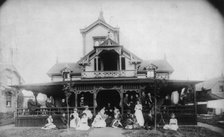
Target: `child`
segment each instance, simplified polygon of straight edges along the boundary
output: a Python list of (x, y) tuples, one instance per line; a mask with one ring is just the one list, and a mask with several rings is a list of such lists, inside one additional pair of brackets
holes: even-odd
[(49, 115), (49, 118), (48, 116), (47, 121), (48, 123), (43, 127), (40, 129), (52, 129), (57, 127), (53, 124), (53, 119), (51, 115)]
[(165, 129), (174, 130), (176, 131), (178, 128), (178, 123), (176, 117), (175, 119), (175, 114), (173, 113), (171, 114), (171, 118), (168, 126), (167, 124), (165, 125), (164, 126), (163, 128)]
[(70, 127), (76, 128), (80, 120), (79, 116), (77, 112), (77, 108), (76, 109), (75, 107), (74, 112), (69, 116), (74, 118), (70, 121)]
[(91, 127), (88, 126), (88, 118), (86, 113), (83, 113), (82, 116), (81, 120), (80, 120), (76, 129), (79, 130), (87, 130)]

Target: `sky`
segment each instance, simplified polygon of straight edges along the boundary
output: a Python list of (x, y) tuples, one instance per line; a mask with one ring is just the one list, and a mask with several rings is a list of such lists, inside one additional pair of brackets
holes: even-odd
[(171, 79), (190, 80), (205, 80), (211, 78), (220, 76), (224, 71), (224, 20), (220, 13), (211, 5), (207, 2), (202, 0), (138, 0), (127, 0), (123, 1), (113, 0), (93, 0), (95, 1), (87, 0), (82, 1), (74, 0), (9, 0), (0, 7), (0, 46), (9, 47), (14, 47), (17, 52), (15, 55), (14, 64), (25, 81), (26, 84), (31, 83), (38, 83), (49, 82), (50, 78), (46, 74), (51, 67), (56, 63), (57, 57), (59, 62), (77, 62), (82, 56), (82, 37), (79, 30), (86, 27), (98, 19), (99, 13), (102, 10), (107, 23), (120, 28), (120, 44), (134, 53), (143, 60), (158, 59), (162, 59), (166, 58), (174, 69)]

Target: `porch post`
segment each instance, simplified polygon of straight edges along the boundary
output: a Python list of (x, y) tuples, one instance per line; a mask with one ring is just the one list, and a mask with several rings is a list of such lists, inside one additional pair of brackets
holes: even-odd
[[(195, 119), (196, 117), (195, 121), (197, 121), (197, 103), (196, 96), (195, 85), (191, 85), (194, 95), (194, 107)], [(197, 124), (196, 122), (195, 124)]]
[(93, 108), (94, 111), (94, 115), (96, 115), (96, 110), (97, 104), (96, 100), (98, 89), (96, 89), (95, 85), (94, 87), (93, 100), (93, 106), (94, 110)]
[(122, 70), (121, 63), (121, 55), (119, 55), (119, 70), (121, 71)]
[(98, 71), (98, 58), (100, 57), (96, 56), (96, 71)]
[(78, 100), (77, 93), (79, 91), (75, 90), (75, 107), (77, 108), (78, 107), (77, 102), (78, 104), (77, 98)]
[(120, 91), (120, 96), (121, 100), (120, 101), (121, 113), (123, 116), (123, 110), (124, 112), (123, 108), (124, 110), (123, 105), (123, 91), (124, 93), (122, 85)]

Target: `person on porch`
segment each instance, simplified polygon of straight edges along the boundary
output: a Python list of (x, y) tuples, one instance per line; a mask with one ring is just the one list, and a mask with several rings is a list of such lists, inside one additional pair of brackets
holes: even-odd
[(114, 108), (114, 120), (112, 122), (112, 127), (114, 128), (118, 128), (119, 126), (122, 127), (121, 120), (121, 114), (119, 109), (115, 107)]
[(170, 118), (169, 124), (164, 125), (163, 129), (164, 127), (164, 129), (175, 130), (175, 132), (178, 128), (178, 122), (176, 118), (175, 119), (175, 115), (173, 112), (171, 115), (171, 120)]
[(145, 110), (147, 107), (148, 106), (147, 99), (145, 92), (142, 92), (142, 95), (140, 99), (143, 109)]
[(128, 94), (125, 94), (125, 96), (123, 100), (124, 111), (125, 110), (126, 110), (130, 109), (129, 99), (128, 98)]
[(114, 110), (113, 112), (113, 107), (110, 102), (108, 102), (106, 107), (105, 108), (105, 114), (109, 116), (108, 117), (112, 118), (113, 116), (113, 114)]
[(79, 115), (77, 111), (77, 108), (74, 108), (74, 111), (71, 115), (70, 113), (70, 117), (73, 119), (70, 121), (70, 127), (75, 128), (77, 128), (78, 124), (80, 120)]
[(88, 126), (88, 118), (86, 113), (83, 113), (81, 116), (81, 120), (80, 120), (76, 129), (77, 130), (87, 130), (91, 127)]
[(56, 128), (56, 127), (53, 122), (53, 119), (51, 115), (49, 115), (49, 117), (47, 119), (47, 124), (45, 124), (45, 126), (40, 129), (52, 129)]
[(102, 108), (98, 113), (94, 119), (93, 124), (92, 122), (92, 127), (101, 128), (106, 127), (106, 124), (105, 119), (107, 118), (105, 114), (105, 108)]
[(134, 113), (135, 103), (134, 104), (135, 100), (133, 96), (134, 95), (131, 95), (130, 98), (129, 102), (130, 106), (131, 113)]
[(89, 111), (89, 106), (88, 105), (84, 106), (85, 108), (85, 110), (81, 113), (85, 113), (87, 115), (88, 121), (88, 125), (90, 126), (92, 122), (92, 119), (93, 115), (91, 111), (90, 109)]
[(137, 101), (137, 104), (135, 106), (135, 116), (137, 120), (137, 122), (139, 125), (139, 126), (143, 127), (144, 125), (144, 118), (142, 112), (142, 104), (141, 106), (140, 101)]
[(150, 112), (150, 110), (151, 110), (153, 106), (153, 102), (152, 97), (150, 92), (148, 92), (146, 100), (147, 100), (147, 106)]

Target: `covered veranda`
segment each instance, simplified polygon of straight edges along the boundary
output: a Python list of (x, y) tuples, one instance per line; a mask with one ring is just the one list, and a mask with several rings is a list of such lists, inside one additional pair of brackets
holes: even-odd
[[(195, 85), (199, 81), (192, 81), (170, 80), (155, 79), (123, 78), (115, 78), (113, 79), (86, 79), (71, 81), (54, 82), (38, 84), (34, 84), (15, 86), (14, 87), (20, 90), (24, 89), (32, 91), (36, 99), (38, 93), (42, 93), (47, 95), (48, 97), (52, 96), (54, 99), (55, 107), (47, 108), (36, 107), (35, 113), (31, 114), (28, 108), (17, 108), (16, 126), (42, 126), (45, 121), (47, 114), (52, 114), (56, 117), (60, 117), (62, 113), (71, 113), (76, 106), (81, 113), (84, 108), (84, 105), (88, 105), (90, 109), (94, 115), (106, 104), (101, 104), (107, 102), (108, 98), (107, 93), (113, 95), (111, 96), (115, 98), (120, 97), (116, 100), (114, 105), (121, 110), (122, 114), (127, 113), (123, 105), (123, 99), (125, 94), (138, 94), (141, 99), (142, 92), (151, 93), (154, 101), (153, 115), (158, 115), (157, 120), (159, 124), (162, 120), (167, 122), (167, 119), (169, 119), (170, 113), (175, 113), (181, 124), (185, 124), (190, 125), (196, 124), (196, 117), (197, 111)], [(185, 87), (186, 95), (186, 99), (184, 104), (165, 104), (164, 101), (165, 98), (168, 94), (170, 96), (173, 91), (178, 91), (180, 94), (183, 89)], [(67, 111), (67, 107), (62, 107), (55, 102), (61, 102), (61, 99), (66, 98), (64, 90), (63, 90), (65, 85), (69, 85), (71, 95), (68, 102), (69, 106)], [(146, 113), (148, 113), (148, 110), (142, 110)], [(83, 97), (85, 100), (83, 101)]]

